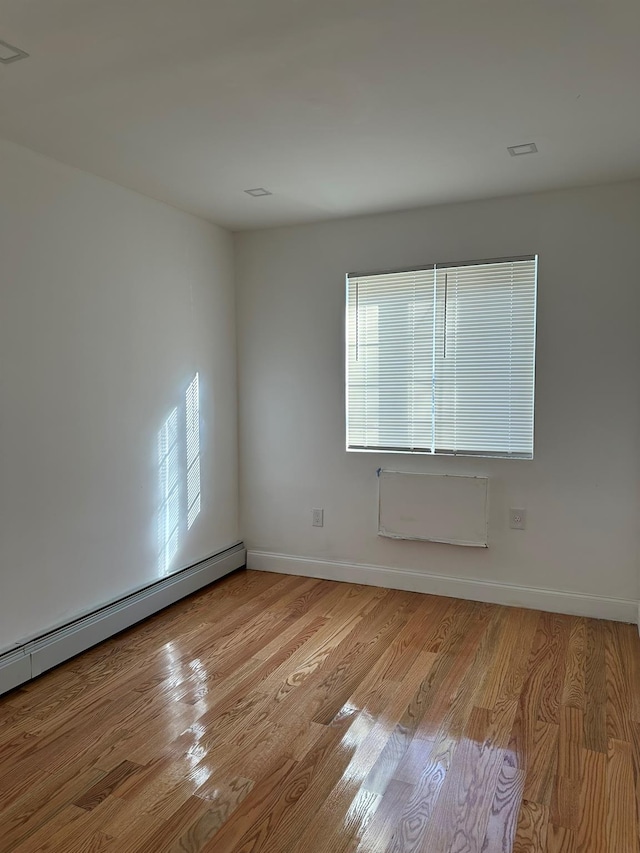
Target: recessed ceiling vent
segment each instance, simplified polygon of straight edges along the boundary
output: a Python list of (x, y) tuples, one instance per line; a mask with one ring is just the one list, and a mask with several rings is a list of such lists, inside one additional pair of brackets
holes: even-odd
[(0, 40), (0, 63), (8, 64), (30, 56), (28, 53), (5, 42)]
[(260, 197), (273, 195), (270, 191), (262, 187), (258, 187), (260, 188), (247, 189), (243, 192), (253, 197)]
[(538, 153), (538, 149), (535, 143), (532, 142), (513, 146), (508, 146), (507, 150), (508, 150), (511, 156), (519, 156), (529, 154), (533, 154)]

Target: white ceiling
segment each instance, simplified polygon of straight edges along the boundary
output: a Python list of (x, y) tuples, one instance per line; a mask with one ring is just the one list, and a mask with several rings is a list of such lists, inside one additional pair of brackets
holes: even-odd
[[(0, 67), (0, 136), (235, 229), (297, 222), (640, 176), (640, 3), (636, 0), (0, 0), (0, 38), (29, 52), (30, 58)], [(506, 145), (537, 142), (539, 154), (511, 158)], [(251, 199), (243, 189), (266, 186), (274, 195)]]

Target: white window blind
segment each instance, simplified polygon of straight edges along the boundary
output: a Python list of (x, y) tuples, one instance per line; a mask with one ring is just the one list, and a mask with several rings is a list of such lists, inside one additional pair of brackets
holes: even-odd
[(377, 274), (347, 276), (347, 443), (348, 449), (502, 456), (533, 458), (533, 440), (537, 258), (533, 257), (454, 265), (434, 265), (424, 269)]

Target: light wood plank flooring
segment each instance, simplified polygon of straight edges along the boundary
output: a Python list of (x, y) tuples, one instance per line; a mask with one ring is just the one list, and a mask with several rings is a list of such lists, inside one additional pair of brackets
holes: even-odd
[(0, 699), (0, 851), (197, 853), (348, 853), (638, 853), (639, 844), (640, 764), (640, 643), (634, 626), (381, 589), (242, 570)]

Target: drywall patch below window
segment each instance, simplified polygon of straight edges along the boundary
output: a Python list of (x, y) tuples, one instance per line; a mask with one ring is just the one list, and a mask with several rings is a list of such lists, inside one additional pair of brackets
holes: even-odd
[(379, 535), (391, 538), (417, 540), (478, 547), (488, 547), (488, 486), (490, 480), (486, 477), (442, 475), (379, 470)]

